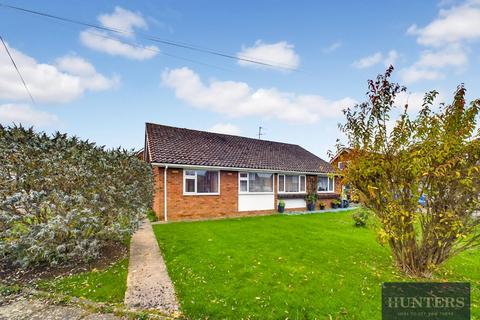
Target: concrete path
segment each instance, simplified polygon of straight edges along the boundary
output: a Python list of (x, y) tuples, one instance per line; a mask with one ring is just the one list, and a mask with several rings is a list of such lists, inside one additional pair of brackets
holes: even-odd
[(130, 247), (130, 256), (127, 283), (127, 290), (125, 296), (125, 305), (133, 308), (144, 309), (155, 309), (172, 316), (179, 313), (179, 305), (177, 301), (173, 285), (167, 272), (166, 266), (162, 257), (151, 225), (148, 220), (144, 220), (139, 229), (132, 237)]
[(3, 304), (0, 304), (0, 319), (19, 320), (95, 320), (116, 320), (123, 319), (112, 314), (107, 314), (93, 313), (79, 307), (75, 306), (56, 305), (49, 302), (37, 299), (22, 298)]

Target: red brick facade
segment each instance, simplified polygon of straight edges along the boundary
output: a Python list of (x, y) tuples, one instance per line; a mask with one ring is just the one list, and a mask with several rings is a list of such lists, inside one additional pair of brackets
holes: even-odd
[[(169, 221), (186, 220), (194, 220), (214, 218), (243, 216), (275, 213), (277, 210), (246, 211), (238, 212), (238, 171), (220, 171), (220, 195), (183, 195), (183, 169), (179, 168), (167, 168), (167, 206), (168, 210), (167, 215)], [(155, 189), (153, 207), (160, 221), (164, 221), (164, 168), (154, 166), (153, 169), (155, 185)], [(318, 200), (326, 203), (329, 208), (331, 202), (338, 196), (331, 194), (323, 195), (324, 199)], [(275, 173), (274, 178), (274, 198), (276, 208), (278, 202), (277, 187), (277, 176)], [(305, 207), (288, 209), (287, 211), (304, 211)], [(308, 179), (316, 179), (316, 176), (308, 176)]]
[[(345, 182), (342, 176), (342, 172), (343, 170), (347, 165), (350, 159), (350, 149), (342, 149), (331, 161), (331, 165), (336, 169), (338, 174), (336, 179), (335, 190), (336, 193), (341, 194), (344, 186)], [(340, 162), (342, 163), (342, 168), (338, 167)], [(348, 196), (350, 197), (350, 193)]]

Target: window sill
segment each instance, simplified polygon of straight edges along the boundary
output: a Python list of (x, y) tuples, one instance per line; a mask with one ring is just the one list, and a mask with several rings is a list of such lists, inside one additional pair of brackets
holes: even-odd
[(216, 196), (220, 195), (220, 193), (183, 193), (184, 196)]
[(333, 192), (318, 192), (318, 199), (338, 199), (340, 198), (339, 194), (337, 194)]
[(301, 194), (305, 195), (307, 193), (304, 191), (300, 191), (302, 192), (278, 192), (278, 194), (286, 195), (291, 194)]
[(239, 192), (239, 195), (272, 195), (275, 193), (273, 192)]
[(277, 197), (280, 199), (304, 199), (306, 194), (307, 193), (278, 193)]

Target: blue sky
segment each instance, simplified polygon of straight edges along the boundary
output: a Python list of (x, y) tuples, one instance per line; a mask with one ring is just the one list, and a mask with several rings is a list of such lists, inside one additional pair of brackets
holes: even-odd
[[(128, 1), (5, 1), (4, 3), (127, 31), (123, 35), (105, 33), (0, 7), (0, 30), (35, 100), (30, 101), (4, 50), (0, 47), (0, 124), (22, 123), (49, 132), (58, 130), (111, 147), (141, 148), (143, 144), (145, 121), (195, 129), (218, 131), (254, 137), (260, 125), (264, 127), (265, 139), (299, 144), (325, 159), (340, 135), (336, 125), (343, 120), (341, 109), (365, 99), (366, 81), (384, 71), (386, 64), (393, 63), (396, 69), (395, 80), (408, 86), (408, 94), (399, 98), (400, 105), (407, 101), (416, 109), (425, 91), (433, 89), (440, 91), (440, 98), (448, 102), (458, 83), (465, 83), (470, 98), (474, 97), (480, 86), (479, 73), (480, 1), (367, 1)], [(143, 38), (144, 34), (268, 62), (277, 66), (292, 66), (300, 71), (263, 67), (190, 50), (154, 43)]]

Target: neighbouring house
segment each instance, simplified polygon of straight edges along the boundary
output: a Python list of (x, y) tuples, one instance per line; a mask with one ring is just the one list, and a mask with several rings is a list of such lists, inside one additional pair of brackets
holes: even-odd
[(318, 193), (319, 199), (317, 209), (321, 200), (329, 208), (332, 201), (338, 199), (340, 190), (337, 186), (333, 174), (335, 170), (332, 165), (297, 145), (243, 137), (147, 123), (145, 133), (144, 159), (152, 166), (154, 176), (155, 190), (153, 208), (160, 220), (180, 220), (262, 214), (274, 212), (280, 199), (285, 200), (286, 210), (304, 211), (306, 207), (305, 196), (309, 190)]
[(348, 163), (349, 159), (349, 155), (352, 149), (344, 147), (338, 151), (330, 161), (330, 164), (340, 171), (341, 173)]
[(141, 149), (135, 152), (135, 156), (140, 159), (143, 160), (144, 158), (144, 148)]
[(342, 177), (342, 172), (348, 165), (350, 154), (352, 149), (344, 147), (340, 149), (330, 161), (330, 164), (337, 170), (338, 174), (336, 180), (338, 187), (341, 192), (341, 196), (345, 199), (350, 201), (357, 202), (359, 201), (358, 197), (352, 188), (346, 183)]

